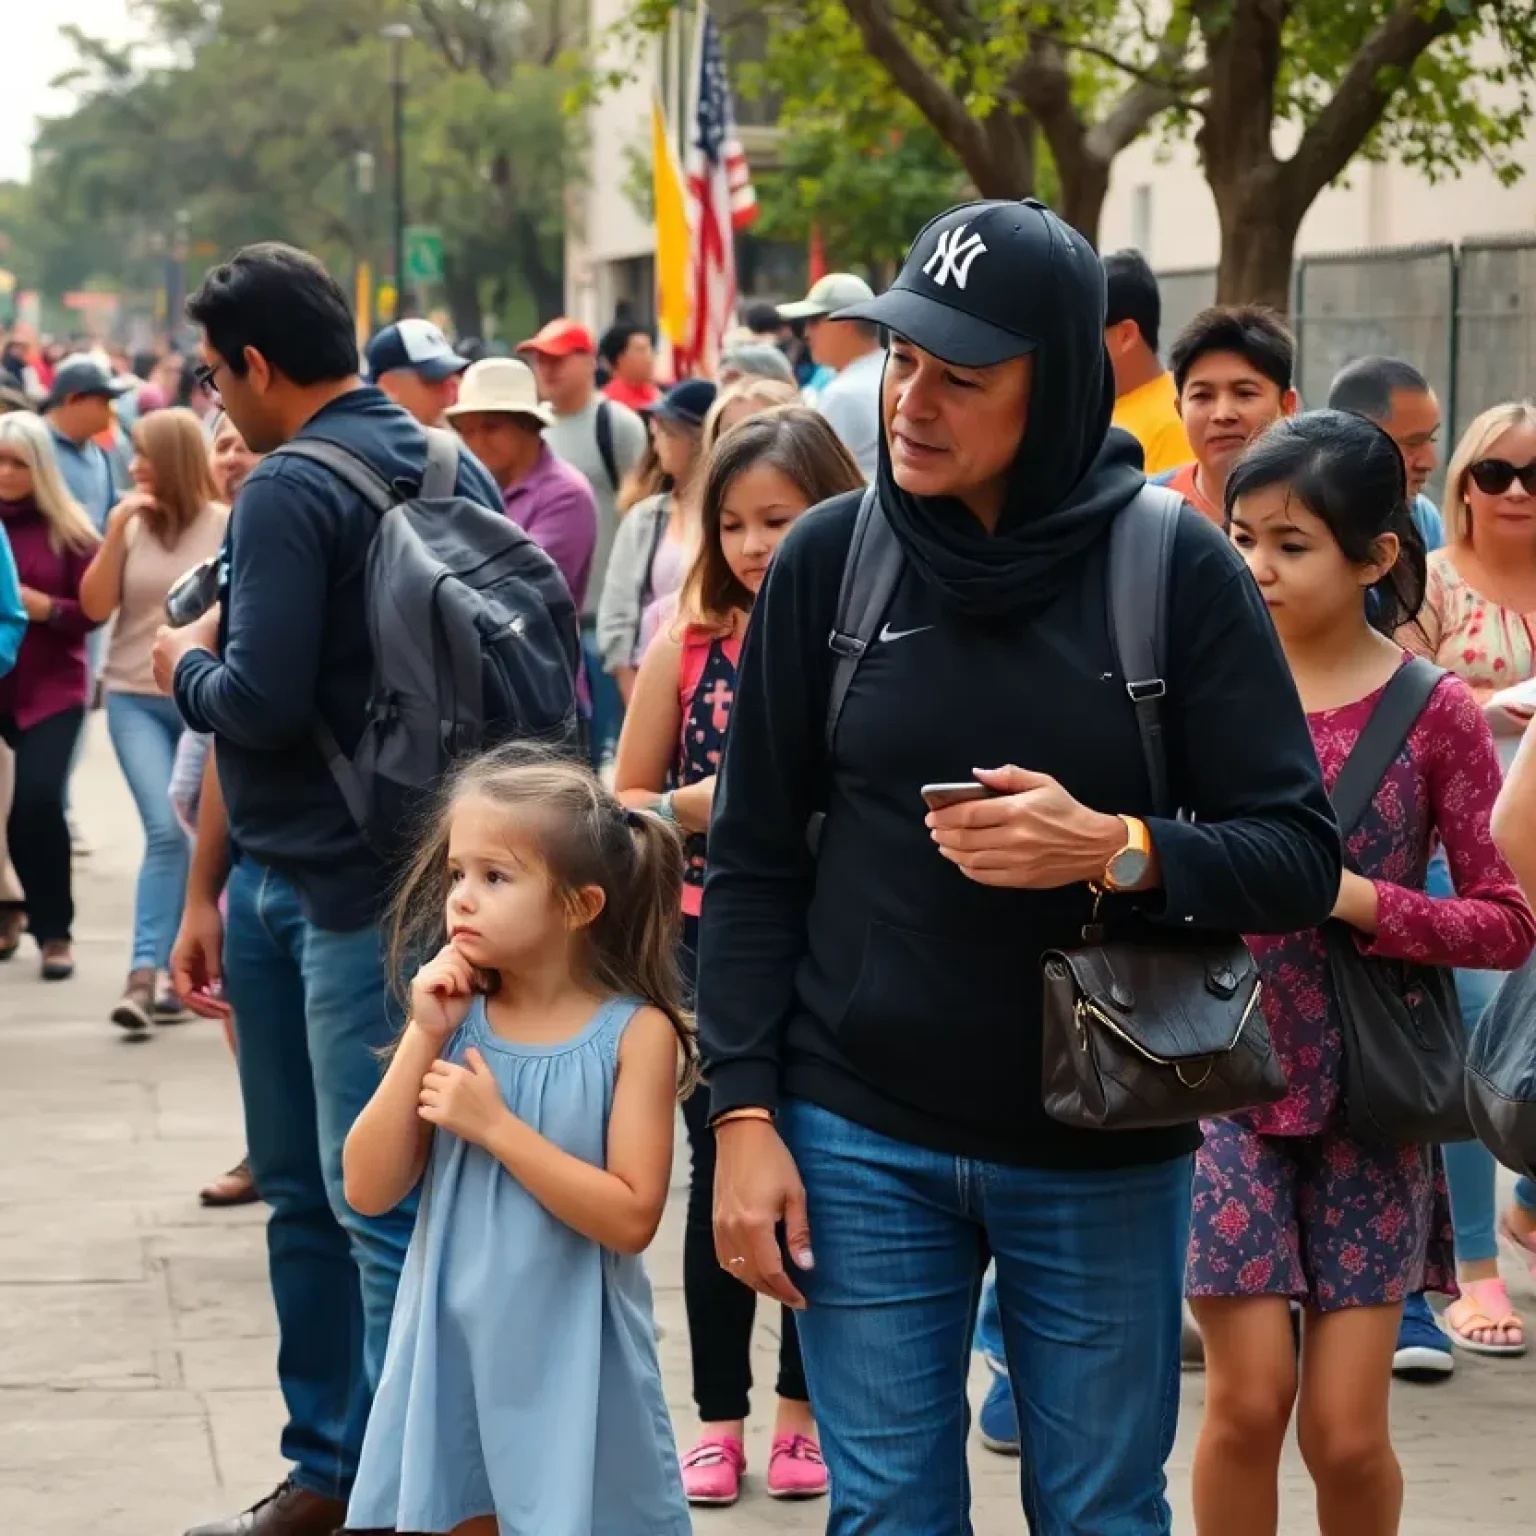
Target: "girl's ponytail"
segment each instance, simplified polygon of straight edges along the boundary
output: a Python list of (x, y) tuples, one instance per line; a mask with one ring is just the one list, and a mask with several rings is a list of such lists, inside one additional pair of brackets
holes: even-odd
[(1391, 568), (1371, 589), (1375, 599), (1371, 607), (1370, 622), (1384, 635), (1391, 637), (1408, 624), (1415, 622), (1424, 602), (1427, 588), (1427, 550), (1422, 533), (1413, 515), (1410, 500), (1399, 499), (1386, 530), (1396, 535), (1400, 548), (1399, 556)]
[[(693, 1021), (684, 1004), (684, 987), (676, 958), (680, 939), (683, 845), (675, 826), (648, 812), (627, 810), (623, 813), (633, 847), (630, 887), (622, 896), (624, 920), (605, 929), (600, 919), (594, 930), (596, 961), (611, 973), (613, 984), (653, 1005), (667, 1016), (678, 1035), (685, 1059), (679, 1096), (686, 1097), (698, 1081), (699, 1061)], [(609, 951), (608, 940), (618, 940)]]

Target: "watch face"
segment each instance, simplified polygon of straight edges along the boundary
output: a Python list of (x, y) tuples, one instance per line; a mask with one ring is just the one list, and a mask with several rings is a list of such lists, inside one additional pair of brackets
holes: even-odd
[(1149, 862), (1149, 854), (1137, 848), (1125, 848), (1110, 861), (1106, 872), (1108, 883), (1113, 887), (1122, 889), (1136, 884), (1145, 873)]

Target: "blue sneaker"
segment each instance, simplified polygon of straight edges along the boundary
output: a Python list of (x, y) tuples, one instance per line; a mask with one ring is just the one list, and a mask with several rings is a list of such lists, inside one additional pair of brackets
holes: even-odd
[(991, 1384), (978, 1417), (979, 1436), (984, 1446), (995, 1453), (1016, 1456), (1021, 1454), (1020, 1432), (1015, 1402), (1008, 1377), (994, 1369)]
[(1454, 1373), (1455, 1362), (1452, 1344), (1440, 1327), (1424, 1295), (1414, 1295), (1405, 1304), (1393, 1365), (1393, 1375), (1409, 1381), (1424, 1382), (1438, 1380)]

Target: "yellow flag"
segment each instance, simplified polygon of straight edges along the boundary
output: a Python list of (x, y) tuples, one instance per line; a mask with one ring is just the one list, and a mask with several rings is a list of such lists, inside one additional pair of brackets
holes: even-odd
[(661, 335), (675, 346), (682, 346), (688, 338), (692, 318), (688, 274), (690, 235), (687, 211), (680, 170), (671, 147), (660, 99), (653, 98), (653, 191), (656, 237), (655, 267), (657, 290), (657, 311)]

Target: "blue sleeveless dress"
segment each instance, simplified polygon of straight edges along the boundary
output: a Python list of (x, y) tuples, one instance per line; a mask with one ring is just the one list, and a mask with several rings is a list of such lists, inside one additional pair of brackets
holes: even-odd
[[(687, 1536), (692, 1531), (657, 1360), (651, 1290), (640, 1258), (604, 1250), (553, 1217), (486, 1151), (440, 1129), (434, 1136), (417, 1220), (397, 1297), (383, 1373), (370, 1418), (348, 1516), (349, 1529), (441, 1534), (473, 1516), (495, 1513), (503, 1536)], [(492, 1034), (480, 999), (443, 1055), (460, 1063), (471, 1045), (480, 1051), (514, 1113), (566, 1152), (602, 1167), (621, 1037), (641, 1003), (623, 997), (604, 1003), (581, 1033), (555, 1046), (516, 1045)]]

